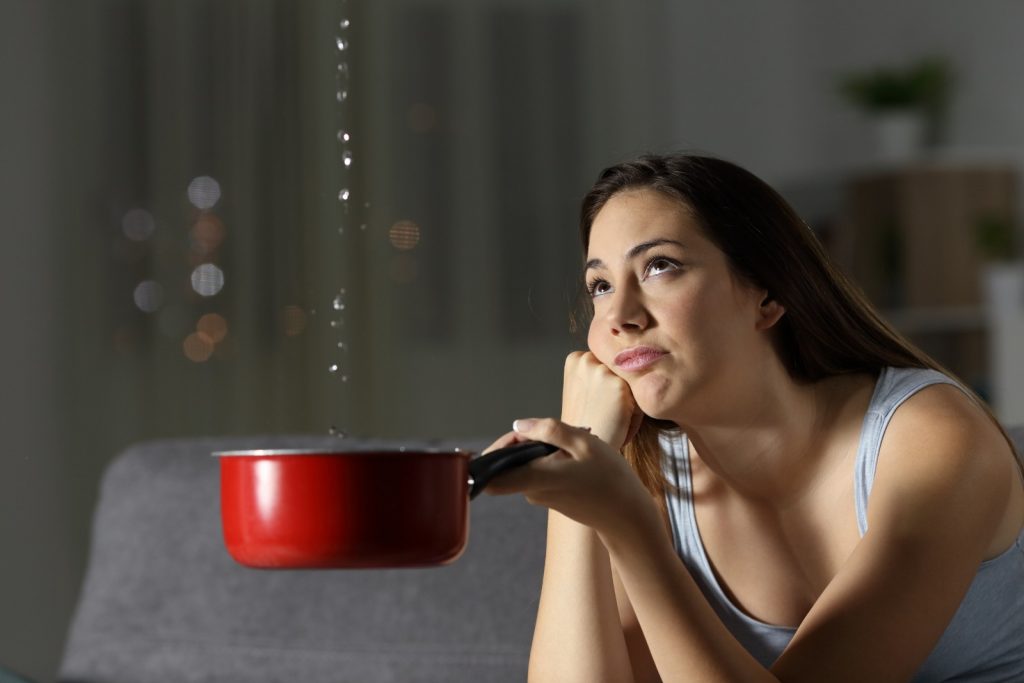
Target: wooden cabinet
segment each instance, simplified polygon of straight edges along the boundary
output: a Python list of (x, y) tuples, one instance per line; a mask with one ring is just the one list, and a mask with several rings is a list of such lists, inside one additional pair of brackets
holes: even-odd
[(1018, 180), (1015, 168), (1008, 164), (941, 164), (924, 164), (857, 174), (845, 186), (845, 212), (831, 246), (838, 264), (854, 279), (894, 326), (955, 373), (985, 394), (988, 374), (981, 272), (985, 257), (979, 234), (994, 224), (1013, 225), (1016, 213)]
[(979, 244), (979, 232), (991, 221), (1013, 222), (1016, 206), (1017, 174), (1011, 166), (923, 165), (857, 175), (846, 186), (846, 221), (835, 242), (836, 258), (863, 288), (874, 303), (883, 309), (964, 306), (976, 306), (982, 304), (979, 273), (983, 258)]

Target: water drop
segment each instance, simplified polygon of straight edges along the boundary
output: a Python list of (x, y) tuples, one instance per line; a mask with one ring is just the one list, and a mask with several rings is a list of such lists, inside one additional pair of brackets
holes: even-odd
[(335, 426), (331, 425), (329, 429), (329, 434), (338, 438), (343, 439), (348, 437), (347, 433), (339, 429)]
[(337, 64), (337, 69), (341, 76), (347, 77), (349, 70), (348, 64), (344, 62)]
[(338, 233), (339, 235), (344, 234), (344, 228), (343, 226), (339, 226), (338, 229)]
[(348, 42), (341, 37), (337, 37), (336, 44), (339, 51), (345, 51), (349, 46)]
[(337, 320), (331, 320), (329, 325), (333, 328), (337, 328), (342, 326), (343, 325), (343, 321), (339, 319)]
[(348, 96), (348, 92), (345, 90), (339, 90), (336, 94), (336, 98), (338, 102), (344, 102)]
[(339, 201), (348, 201), (350, 196), (350, 192), (347, 188), (341, 190), (338, 195)]
[(403, 452), (402, 453), (406, 452), (406, 447), (402, 446), (403, 447), (399, 447), (399, 452)]
[(342, 19), (339, 24), (339, 27), (344, 30), (349, 28), (350, 26), (350, 20), (346, 18), (347, 19)]
[(316, 315), (317, 312), (316, 309), (310, 309), (310, 315)]
[(351, 151), (345, 151), (342, 156), (343, 164), (347, 167), (351, 166), (353, 160), (353, 156)]
[(328, 369), (330, 373), (335, 373), (339, 370), (339, 366), (336, 364), (331, 364)]
[(345, 305), (341, 293), (333, 299), (333, 306), (334, 310), (341, 311), (345, 309)]
[(341, 380), (343, 382), (347, 382), (349, 378), (348, 377), (347, 375), (342, 375)]
[(360, 227), (360, 229), (365, 231), (367, 228), (367, 224), (361, 224)]
[(338, 140), (341, 142), (350, 142), (350, 134), (346, 131), (339, 130), (337, 136)]
[(347, 351), (347, 347), (345, 343), (340, 341), (337, 344), (337, 348), (343, 351)]
[(370, 208), (371, 204), (368, 201), (364, 203), (364, 208)]

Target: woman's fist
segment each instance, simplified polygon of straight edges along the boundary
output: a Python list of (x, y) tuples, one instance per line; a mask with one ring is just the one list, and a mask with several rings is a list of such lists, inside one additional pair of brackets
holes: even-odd
[(632, 395), (629, 385), (598, 360), (591, 352), (578, 351), (569, 354), (565, 362), (561, 421), (567, 424), (590, 428), (592, 433), (616, 449), (621, 449), (635, 434), (643, 417)]

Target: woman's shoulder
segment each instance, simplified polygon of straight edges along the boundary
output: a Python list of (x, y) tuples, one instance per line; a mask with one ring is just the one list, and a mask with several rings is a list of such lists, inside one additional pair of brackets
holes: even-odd
[(902, 401), (892, 415), (883, 438), (882, 448), (897, 446), (903, 448), (914, 448), (923, 441), (938, 447), (936, 459), (947, 460), (941, 453), (951, 449), (961, 451), (965, 449), (978, 452), (1009, 451), (1009, 446), (991, 414), (979, 404), (977, 399), (956, 384), (943, 381), (924, 386)]
[(1011, 497), (1020, 497), (1020, 481), (1013, 451), (994, 419), (974, 398), (955, 385), (940, 383), (926, 386), (907, 398), (893, 413), (881, 442), (869, 516), (886, 515), (890, 520), (922, 518), (925, 522), (939, 510), (955, 509), (962, 513), (964, 523), (973, 525), (980, 534), (992, 534), (1007, 523)]

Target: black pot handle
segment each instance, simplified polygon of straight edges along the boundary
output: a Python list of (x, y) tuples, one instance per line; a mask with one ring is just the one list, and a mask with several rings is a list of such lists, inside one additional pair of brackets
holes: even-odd
[(493, 478), (506, 471), (525, 464), (533, 460), (558, 451), (558, 447), (546, 443), (534, 441), (526, 441), (496, 450), (471, 460), (469, 464), (469, 499), (475, 498)]

